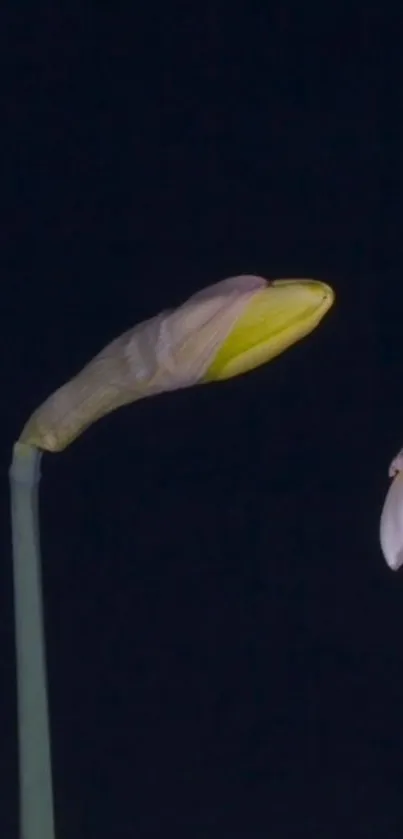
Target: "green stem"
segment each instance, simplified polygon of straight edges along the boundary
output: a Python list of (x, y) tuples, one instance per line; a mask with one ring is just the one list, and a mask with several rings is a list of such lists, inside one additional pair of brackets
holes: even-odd
[(41, 451), (23, 443), (15, 443), (13, 451), (13, 458), (10, 470), (12, 527), (17, 678), (19, 758), (20, 820), (20, 839), (55, 839), (54, 823), (49, 722), (46, 675), (45, 643), (44, 634), (41, 583), (41, 568), (39, 534), (38, 499)]

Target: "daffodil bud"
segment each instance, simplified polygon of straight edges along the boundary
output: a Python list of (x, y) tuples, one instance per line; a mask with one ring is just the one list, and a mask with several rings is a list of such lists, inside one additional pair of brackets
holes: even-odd
[(96, 420), (125, 404), (163, 392), (219, 380), (241, 374), (271, 359), (313, 330), (331, 306), (335, 296), (328, 285), (314, 280), (276, 280), (270, 283), (258, 276), (245, 275), (227, 279), (198, 292), (177, 309), (163, 312), (128, 331), (108, 345), (76, 376), (50, 396), (33, 414), (23, 430), (20, 442), (50, 451), (61, 451)]

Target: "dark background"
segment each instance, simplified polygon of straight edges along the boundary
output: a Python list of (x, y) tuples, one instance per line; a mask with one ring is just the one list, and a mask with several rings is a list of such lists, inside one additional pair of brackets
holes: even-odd
[(335, 287), (337, 303), (315, 333), (267, 367), (224, 384), (167, 395), (126, 408), (99, 423), (62, 454), (43, 457), (41, 520), (58, 838), (211, 837), (248, 839), (310, 837), (402, 837), (403, 821), (403, 577), (388, 570), (379, 548), (378, 529), (389, 461), (403, 442), (402, 333), (402, 73), (400, 9), (388, 16), (388, 3), (287, 8), (284, 4), (219, 5), (166, 3), (135, 12), (125, 3), (108, 10), (88, 5), (62, 12), (49, 5), (19, 6), (2, 16), (2, 115), (1, 242), (2, 438), (4, 550), (0, 582), (1, 684), (0, 833), (4, 839), (17, 838), (17, 771), (13, 615), (7, 472), (13, 443), (32, 410), (114, 336), (212, 282), (237, 273), (318, 277)]

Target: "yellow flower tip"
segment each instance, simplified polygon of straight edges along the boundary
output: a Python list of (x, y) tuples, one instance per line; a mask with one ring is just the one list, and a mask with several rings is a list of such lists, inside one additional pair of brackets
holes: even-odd
[(286, 279), (273, 281), (255, 295), (248, 303), (228, 336), (219, 349), (204, 378), (205, 382), (217, 381), (239, 375), (255, 368), (267, 362), (310, 333), (320, 322), (334, 302), (334, 293), (331, 287), (322, 282), (311, 279)]

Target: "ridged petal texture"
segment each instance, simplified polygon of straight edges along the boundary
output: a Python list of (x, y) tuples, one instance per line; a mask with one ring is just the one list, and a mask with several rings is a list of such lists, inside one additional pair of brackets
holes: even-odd
[(259, 276), (242, 275), (223, 280), (197, 293), (176, 309), (164, 312), (136, 326), (113, 341), (87, 364), (80, 373), (50, 396), (33, 414), (23, 430), (19, 441), (49, 451), (61, 451), (98, 419), (120, 407), (136, 400), (162, 392), (190, 386), (201, 382), (215, 354), (254, 295), (266, 288), (268, 282)]

